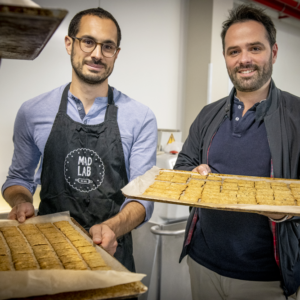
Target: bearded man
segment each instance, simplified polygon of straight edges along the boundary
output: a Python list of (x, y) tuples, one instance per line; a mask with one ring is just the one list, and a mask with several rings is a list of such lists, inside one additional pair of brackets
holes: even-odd
[[(79, 11), (70, 22), (68, 34), (65, 38), (65, 45), (67, 52), (71, 56), (72, 70), (72, 82), (28, 101), (21, 106), (16, 119), (14, 131), (14, 154), (8, 177), (2, 188), (3, 195), (12, 208), (8, 218), (22, 222), (34, 216), (33, 195), (38, 184), (41, 184), (41, 201), (38, 212), (39, 215), (67, 211), (92, 235), (94, 243), (99, 244), (131, 271), (135, 270), (132, 252), (131, 230), (150, 219), (154, 205), (150, 202), (125, 199), (120, 189), (136, 177), (144, 173), (156, 163), (157, 126), (155, 116), (149, 108), (125, 95), (116, 89), (108, 85), (108, 79), (113, 70), (114, 64), (120, 52), (121, 30), (115, 18), (108, 12), (100, 8)], [(41, 161), (37, 173), (34, 172)]]
[[(278, 47), (276, 41), (276, 30), (272, 21), (262, 10), (249, 6), (242, 5), (231, 11), (228, 20), (224, 21), (221, 36), (223, 44), (223, 53), (227, 69), (234, 86), (229, 96), (204, 107), (191, 126), (189, 134), (174, 168), (197, 172), (201, 174), (215, 173), (300, 179), (300, 98), (278, 89), (271, 77), (273, 65), (277, 60)], [(246, 213), (194, 208), (188, 221), (181, 260), (187, 253), (194, 300), (243, 299), (261, 299), (266, 300), (285, 299), (300, 299), (299, 287), (300, 283), (300, 253), (299, 248), (300, 226), (300, 218), (289, 215), (281, 215)]]

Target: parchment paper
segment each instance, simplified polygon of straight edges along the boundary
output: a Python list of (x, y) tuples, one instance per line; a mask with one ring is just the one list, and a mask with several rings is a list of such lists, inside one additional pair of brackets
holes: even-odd
[[(96, 250), (100, 253), (104, 260), (113, 270), (105, 271), (77, 270), (41, 270), (19, 271), (0, 271), (0, 299), (16, 298), (58, 293), (65, 292), (104, 288), (127, 283), (139, 281), (147, 275), (143, 274), (133, 273), (129, 271), (120, 263), (99, 246), (95, 246)], [(89, 241), (92, 242), (90, 238), (70, 220), (69, 212), (64, 212), (50, 215), (36, 217), (26, 220), (25, 224), (31, 224), (61, 221), (66, 220)], [(0, 226), (16, 226), (20, 224), (16, 221), (0, 220)]]
[(155, 177), (159, 174), (160, 168), (154, 166), (144, 174), (136, 178), (125, 186), (121, 191), (125, 194), (129, 195), (136, 196), (142, 195), (147, 188), (152, 184), (155, 182)]

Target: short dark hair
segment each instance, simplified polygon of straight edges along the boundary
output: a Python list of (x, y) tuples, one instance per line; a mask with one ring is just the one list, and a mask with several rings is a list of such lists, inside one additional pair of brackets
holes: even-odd
[(267, 37), (271, 47), (271, 49), (276, 42), (276, 29), (273, 22), (269, 16), (265, 14), (264, 9), (257, 8), (252, 5), (241, 5), (228, 12), (229, 16), (227, 20), (223, 22), (222, 26), (221, 39), (222, 37), (223, 52), (225, 49), (225, 37), (228, 30), (230, 26), (236, 23), (244, 22), (252, 20), (261, 23), (265, 28), (267, 32)]
[(72, 37), (76, 36), (79, 30), (80, 22), (82, 17), (86, 15), (90, 15), (97, 16), (102, 19), (109, 19), (113, 21), (117, 28), (117, 47), (121, 46), (120, 45), (121, 39), (121, 30), (118, 23), (114, 17), (107, 11), (99, 7), (97, 8), (93, 8), (81, 11), (74, 16), (69, 25), (68, 32), (68, 36)]

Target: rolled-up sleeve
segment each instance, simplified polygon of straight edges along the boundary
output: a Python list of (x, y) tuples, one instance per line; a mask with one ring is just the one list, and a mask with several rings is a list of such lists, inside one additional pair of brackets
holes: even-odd
[[(156, 164), (156, 156), (157, 134), (157, 125), (155, 116), (152, 111), (148, 109), (143, 122), (140, 128), (139, 133), (132, 146), (129, 160), (129, 164), (130, 176), (129, 181), (131, 181), (137, 177), (143, 174), (150, 169)], [(125, 205), (132, 201), (140, 202), (144, 207), (146, 211), (146, 216), (144, 222), (140, 226), (151, 218), (154, 208), (154, 203), (150, 201), (139, 200), (135, 199), (130, 199), (126, 198), (120, 209), (121, 211)]]
[(41, 154), (38, 148), (34, 142), (33, 133), (32, 134), (33, 129), (27, 121), (26, 114), (26, 109), (24, 103), (19, 110), (15, 121), (14, 128), (13, 142), (14, 144), (14, 151), (11, 165), (9, 169), (8, 175), (6, 180), (2, 187), (2, 195), (6, 188), (16, 185), (20, 185), (26, 188), (33, 194), (34, 194), (37, 185), (34, 180), (35, 170), (39, 162)]

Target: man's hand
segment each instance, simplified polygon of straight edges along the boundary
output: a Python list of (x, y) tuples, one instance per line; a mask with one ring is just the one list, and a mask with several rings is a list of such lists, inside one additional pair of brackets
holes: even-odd
[(192, 172), (197, 172), (202, 175), (208, 175), (206, 174), (211, 173), (211, 169), (210, 168), (207, 164), (202, 164), (192, 170)]
[(96, 244), (100, 244), (107, 252), (113, 256), (116, 251), (117, 246), (118, 244), (117, 242), (115, 233), (111, 230), (109, 226), (105, 224), (99, 224), (91, 227), (89, 232), (91, 235), (94, 243)]
[(22, 202), (24, 203), (20, 203), (14, 206), (8, 216), (8, 219), (12, 220), (16, 220), (21, 223), (25, 222), (26, 219), (30, 218), (35, 216), (34, 207), (32, 203), (28, 202)]

